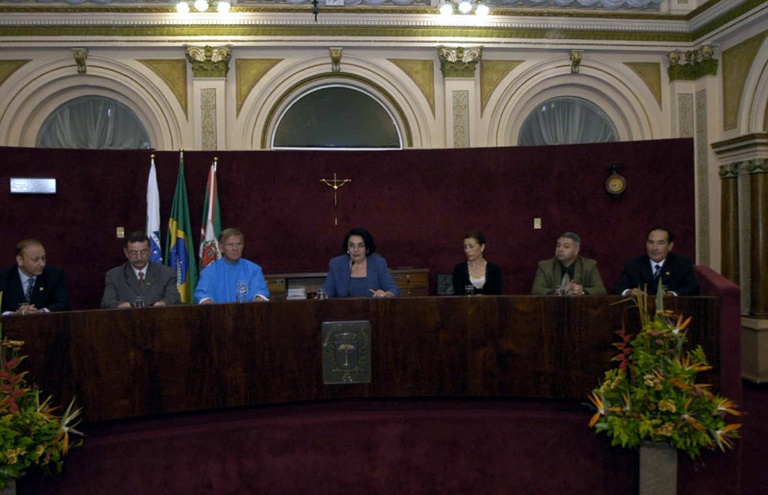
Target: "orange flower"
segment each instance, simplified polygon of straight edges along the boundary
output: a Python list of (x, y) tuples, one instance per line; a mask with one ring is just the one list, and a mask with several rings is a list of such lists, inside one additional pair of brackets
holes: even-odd
[(735, 416), (741, 416), (742, 412), (735, 409), (738, 405), (732, 400), (722, 397), (715, 397), (715, 404), (717, 408), (717, 412), (727, 413), (731, 414)]
[(730, 440), (739, 437), (737, 430), (743, 425), (740, 424), (729, 424), (714, 433), (714, 439), (720, 449), (724, 451), (727, 448), (733, 448), (733, 442)]
[(597, 411), (590, 420), (589, 425), (590, 429), (592, 427), (599, 421), (600, 417), (605, 415), (605, 410), (603, 400), (594, 392), (592, 392), (589, 397), (590, 400), (596, 409)]

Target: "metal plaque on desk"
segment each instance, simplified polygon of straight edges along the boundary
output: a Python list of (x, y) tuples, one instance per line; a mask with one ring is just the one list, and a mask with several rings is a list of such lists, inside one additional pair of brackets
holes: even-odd
[(342, 384), (369, 383), (371, 379), (371, 326), (370, 321), (335, 321), (322, 323), (323, 383), (328, 384)]

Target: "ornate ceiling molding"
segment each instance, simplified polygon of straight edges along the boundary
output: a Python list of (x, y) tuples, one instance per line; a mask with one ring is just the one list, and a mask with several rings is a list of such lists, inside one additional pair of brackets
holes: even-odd
[(749, 0), (734, 7), (734, 2), (708, 2), (697, 17), (640, 11), (635, 12), (607, 10), (579, 11), (571, 9), (524, 9), (514, 5), (509, 8), (503, 2), (513, 0), (498, 0), (490, 16), (439, 16), (436, 0), (359, 0), (357, 5), (341, 7), (325, 7), (316, 23), (307, 0), (246, 0), (238, 2), (229, 14), (222, 16), (212, 11), (185, 16), (177, 13), (172, 2), (146, 1), (137, 6), (111, 0), (89, 0), (98, 4), (85, 4), (86, 0), (70, 0), (81, 4), (72, 6), (33, 1), (0, 0), (0, 44), (16, 41), (45, 42), (68, 38), (81, 40), (109, 42), (158, 38), (187, 42), (225, 38), (234, 42), (271, 38), (311, 40), (331, 37), (343, 39), (403, 38), (423, 41), (430, 38), (443, 42), (506, 43), (510, 41), (560, 43), (587, 42), (661, 44), (690, 44), (710, 32), (724, 29), (741, 19), (768, 18), (768, 0)]

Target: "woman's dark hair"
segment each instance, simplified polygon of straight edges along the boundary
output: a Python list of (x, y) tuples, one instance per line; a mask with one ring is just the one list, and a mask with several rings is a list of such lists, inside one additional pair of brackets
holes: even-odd
[(480, 231), (476, 230), (471, 230), (467, 232), (464, 235), (463, 239), (465, 240), (471, 238), (473, 238), (477, 240), (480, 245), (485, 245), (485, 242), (486, 243), (484, 234)]
[(376, 250), (376, 246), (372, 236), (366, 229), (362, 228), (353, 228), (345, 235), (344, 240), (342, 246), (342, 252), (346, 253), (348, 250), (348, 243), (351, 236), (359, 236), (363, 239), (366, 249), (366, 255), (372, 255)]

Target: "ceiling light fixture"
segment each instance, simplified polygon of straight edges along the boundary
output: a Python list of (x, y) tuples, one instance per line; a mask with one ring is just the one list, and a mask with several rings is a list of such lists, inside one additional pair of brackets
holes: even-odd
[(480, 0), (444, 0), (439, 7), (440, 14), (446, 16), (451, 15), (457, 12), (461, 14), (474, 14), (478, 16), (487, 16), (490, 11), (489, 7)]
[[(180, 0), (176, 5), (177, 12), (181, 14), (187, 14), (191, 11), (190, 4), (191, 4), (196, 12), (207, 12), (213, 3), (213, 0), (194, 0), (194, 3), (190, 0)], [(220, 0), (216, 2), (216, 9), (218, 13), (223, 15), (229, 13), (233, 3), (235, 0)]]

